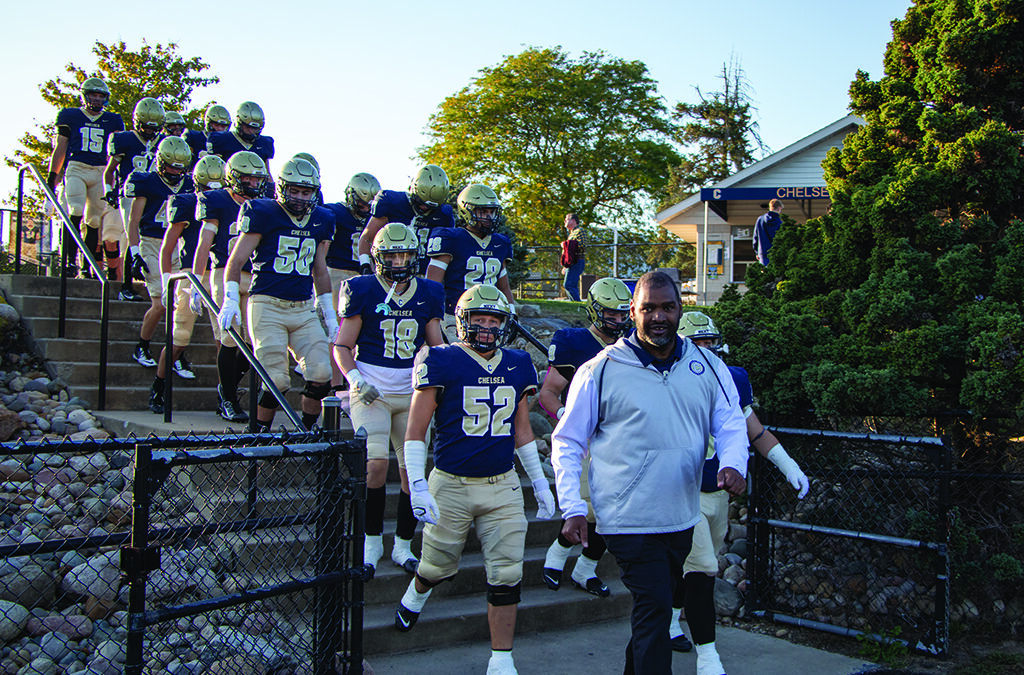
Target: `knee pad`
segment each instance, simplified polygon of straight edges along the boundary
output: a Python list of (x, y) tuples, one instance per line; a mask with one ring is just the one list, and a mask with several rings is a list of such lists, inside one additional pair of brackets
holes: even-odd
[(521, 592), (521, 582), (512, 586), (504, 585), (495, 585), (487, 584), (487, 600), (490, 605), (497, 607), (515, 605), (520, 602)]
[(119, 244), (115, 242), (115, 249), (111, 250), (104, 248), (105, 256), (107, 260), (115, 260), (119, 259), (121, 255), (120, 250)]
[(278, 401), (268, 389), (262, 387), (260, 398), (258, 402), (259, 406), (269, 409), (276, 410), (279, 406)]
[(321, 400), (331, 393), (331, 384), (328, 382), (323, 382), (319, 383), (315, 382), (305, 381), (305, 385), (302, 391), (302, 395), (315, 400)]
[(440, 584), (444, 582), (449, 581), (453, 579), (454, 575), (435, 581), (431, 581), (423, 577), (417, 572), (414, 577), (424, 585), (431, 589)]

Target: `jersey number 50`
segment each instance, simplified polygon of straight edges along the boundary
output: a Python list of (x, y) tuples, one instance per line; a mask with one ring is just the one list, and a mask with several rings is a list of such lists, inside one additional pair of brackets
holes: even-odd
[[(463, 404), (465, 414), (462, 420), (462, 429), (467, 436), (507, 436), (511, 434), (511, 425), (509, 421), (515, 410), (516, 396), (514, 387), (500, 386), (494, 389), (493, 395), (488, 387), (482, 386), (464, 386)], [(496, 409), (492, 410), (491, 404), (492, 400)]]
[(310, 273), (310, 268), (316, 252), (316, 243), (314, 239), (285, 236), (279, 236), (277, 256), (274, 261), (274, 271), (281, 274), (289, 274), (293, 272), (307, 277)]

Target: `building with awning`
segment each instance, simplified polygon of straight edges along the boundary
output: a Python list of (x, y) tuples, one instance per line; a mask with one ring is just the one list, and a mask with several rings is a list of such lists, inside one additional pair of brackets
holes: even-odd
[(746, 267), (757, 262), (753, 245), (754, 222), (766, 211), (769, 200), (775, 198), (783, 202), (786, 214), (801, 223), (827, 212), (831, 204), (821, 164), (830, 148), (841, 147), (846, 136), (865, 122), (851, 114), (718, 182), (658, 213), (655, 218), (659, 225), (684, 240), (695, 244), (697, 276), (691, 290), (699, 305), (714, 304), (728, 283), (739, 283), (741, 292), (745, 290)]

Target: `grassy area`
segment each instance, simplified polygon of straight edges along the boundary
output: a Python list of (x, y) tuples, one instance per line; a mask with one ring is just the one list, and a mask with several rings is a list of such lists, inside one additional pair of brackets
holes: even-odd
[(586, 303), (554, 300), (529, 299), (521, 300), (519, 304), (539, 305), (541, 316), (562, 319), (575, 326), (584, 326), (589, 323), (585, 307)]

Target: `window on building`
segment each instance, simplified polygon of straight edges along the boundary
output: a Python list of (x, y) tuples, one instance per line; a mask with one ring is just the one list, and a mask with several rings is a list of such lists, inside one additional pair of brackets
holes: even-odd
[(741, 284), (745, 282), (747, 267), (757, 261), (752, 238), (744, 238), (734, 237), (732, 241), (732, 249), (731, 282)]

